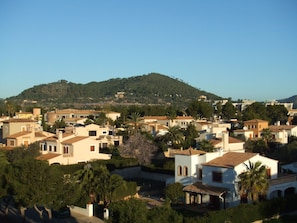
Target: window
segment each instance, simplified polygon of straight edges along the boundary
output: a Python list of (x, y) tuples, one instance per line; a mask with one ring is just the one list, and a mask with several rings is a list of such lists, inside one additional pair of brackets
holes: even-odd
[(64, 146), (63, 148), (63, 152), (64, 154), (68, 154), (69, 150), (68, 151), (68, 146)]
[(49, 150), (51, 153), (52, 149), (52, 146), (50, 144), (49, 146)]
[(213, 171), (212, 174), (212, 178), (213, 182), (222, 182), (222, 173), (218, 171)]
[(14, 146), (14, 141), (10, 141), (10, 146)]
[(266, 168), (266, 172), (268, 180), (269, 179), (271, 179), (271, 169), (270, 168)]
[(177, 169), (177, 175), (180, 176), (182, 175), (182, 167), (179, 165)]
[(54, 148), (54, 152), (57, 152), (57, 149), (55, 145)]
[(91, 152), (95, 151), (95, 146), (93, 145), (90, 146), (90, 150)]
[(95, 131), (89, 131), (89, 136), (96, 136), (97, 134), (97, 132)]
[(119, 141), (114, 141), (114, 146), (119, 146), (120, 142), (119, 144)]
[(198, 171), (198, 179), (201, 180), (202, 180), (202, 168), (199, 168)]
[(184, 171), (184, 175), (183, 173), (184, 176), (188, 176), (188, 167), (186, 166), (183, 167)]

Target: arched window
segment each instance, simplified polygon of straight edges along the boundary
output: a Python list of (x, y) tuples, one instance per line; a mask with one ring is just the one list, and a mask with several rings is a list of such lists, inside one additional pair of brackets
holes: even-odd
[(182, 167), (179, 165), (177, 169), (177, 173), (179, 177), (180, 176), (182, 175)]
[(188, 167), (186, 166), (182, 167), (184, 168), (184, 176), (188, 176)]

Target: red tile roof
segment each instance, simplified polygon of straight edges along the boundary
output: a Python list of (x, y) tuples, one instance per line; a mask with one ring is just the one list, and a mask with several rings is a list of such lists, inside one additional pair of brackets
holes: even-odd
[(23, 132), (19, 132), (8, 136), (7, 138), (16, 138), (27, 135), (31, 133), (30, 131), (21, 131)]
[(193, 155), (201, 155), (206, 153), (205, 151), (193, 149), (191, 146), (189, 149), (177, 151), (174, 153), (177, 155), (184, 155), (188, 156)]
[(75, 137), (74, 137), (70, 139), (68, 139), (62, 142), (62, 144), (73, 144), (74, 143), (85, 139), (89, 137), (85, 136), (77, 136)]
[(37, 157), (35, 158), (38, 160), (49, 160), (56, 157), (60, 156), (62, 154), (49, 153), (48, 154), (44, 154)]
[(225, 167), (229, 168), (233, 168), (238, 165), (244, 162), (257, 155), (257, 153), (248, 153), (232, 152), (228, 152), (222, 156), (214, 159), (208, 162), (203, 164), (203, 165), (210, 166)]

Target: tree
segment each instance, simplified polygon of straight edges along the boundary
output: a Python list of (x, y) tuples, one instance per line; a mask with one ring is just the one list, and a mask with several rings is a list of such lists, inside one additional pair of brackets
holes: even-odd
[(286, 124), (288, 120), (288, 112), (287, 108), (282, 105), (268, 105), (266, 108), (268, 117), (270, 118), (270, 124), (272, 124), (272, 125), (279, 121), (282, 124)]
[(196, 140), (195, 140), (199, 135), (198, 131), (197, 131), (195, 126), (193, 124), (189, 124), (187, 127), (187, 128), (184, 132), (185, 139), (184, 141), (184, 145), (183, 147), (185, 148), (194, 147), (195, 149), (196, 145)]
[(177, 182), (176, 183), (170, 184), (166, 187), (165, 192), (166, 200), (167, 198), (169, 202), (174, 205), (177, 204), (184, 195), (183, 189), (183, 185), (181, 183)]
[(231, 101), (228, 101), (227, 103), (222, 106), (222, 114), (224, 119), (229, 120), (232, 118), (235, 118), (236, 116), (237, 109), (234, 107)]
[(141, 165), (146, 164), (150, 164), (152, 160), (153, 157), (158, 150), (157, 146), (154, 145), (153, 142), (147, 139), (143, 135), (139, 133), (135, 133), (134, 135), (130, 136), (130, 138), (123, 144), (119, 146), (119, 151), (121, 156), (124, 157), (134, 158), (138, 159), (138, 160)]
[(264, 154), (267, 152), (268, 148), (267, 143), (263, 140), (265, 139), (261, 139), (253, 140), (249, 139), (245, 142), (244, 146), (245, 152), (250, 152)]
[(242, 112), (243, 116), (243, 120), (259, 119), (268, 120), (269, 120), (267, 113), (267, 111), (264, 104), (259, 102), (256, 102), (250, 105)]
[(162, 223), (166, 223), (170, 222), (175, 223), (182, 223), (183, 221), (183, 216), (175, 211), (171, 207), (165, 206), (157, 207), (157, 206), (150, 209), (149, 209), (147, 218), (148, 222), (149, 223), (156, 223), (154, 222)]
[(106, 167), (100, 166), (94, 167), (90, 164), (86, 164), (83, 169), (76, 171), (74, 175), (79, 185), (80, 190), (83, 192), (83, 195), (87, 195), (90, 199), (89, 202), (94, 203), (96, 199), (96, 196), (100, 194), (105, 199), (106, 196), (107, 198), (107, 190), (104, 188), (107, 187), (107, 180), (109, 177), (109, 173)]
[(209, 140), (204, 139), (198, 142), (198, 149), (201, 150), (205, 151), (206, 152), (212, 152), (216, 150), (216, 149), (211, 143)]
[(260, 196), (261, 197), (262, 197), (266, 195), (268, 188), (269, 184), (268, 183), (268, 179), (267, 175), (266, 168), (260, 161), (253, 163), (250, 160), (249, 163), (245, 164), (246, 168), (246, 171), (241, 173), (238, 177), (240, 181), (239, 183), (240, 187), (240, 194), (243, 198), (247, 197), (247, 198), (252, 200), (253, 201), (258, 201)]
[(139, 132), (139, 131), (141, 128), (141, 122), (143, 118), (141, 117), (140, 113), (135, 112), (131, 114), (128, 118), (127, 123), (130, 128), (132, 128), (130, 132), (131, 132), (131, 134)]
[(39, 209), (40, 206), (44, 207), (48, 214), (51, 219), (51, 213), (50, 208), (56, 207), (60, 207), (65, 204), (64, 195), (65, 191), (59, 189), (63, 188), (64, 181), (63, 180), (63, 174), (58, 172), (57, 173), (55, 169), (51, 169), (45, 161), (43, 161), (32, 159), (26, 159), (21, 161), (12, 163), (7, 170), (5, 176), (9, 193), (12, 195), (17, 205), (23, 210), (22, 213), (24, 213), (24, 209), (29, 207), (33, 207), (39, 212), (41, 219), (44, 209)]
[(60, 120), (56, 120), (53, 126), (51, 127), (50, 132), (55, 133), (56, 133), (56, 130), (61, 128), (65, 128), (66, 126), (66, 124), (63, 118)]
[(173, 126), (168, 128), (168, 132), (165, 134), (164, 139), (166, 141), (167, 145), (171, 146), (175, 149), (180, 149), (182, 145), (184, 138), (184, 136), (182, 132), (180, 127), (178, 126)]
[(213, 108), (211, 104), (207, 102), (200, 101), (194, 100), (189, 104), (187, 109), (186, 110), (187, 114), (192, 116), (193, 118), (198, 119), (206, 118), (207, 119), (211, 117), (212, 117), (213, 113)]
[(125, 201), (123, 200), (115, 202), (112, 202), (109, 207), (111, 215), (111, 216), (108, 221), (108, 222), (117, 223), (125, 222), (142, 223), (146, 222), (148, 210), (144, 202), (134, 199), (130, 199)]
[(272, 133), (272, 131), (268, 128), (266, 128), (262, 130), (261, 136), (264, 141), (265, 141), (266, 145), (268, 145), (268, 144), (271, 140), (273, 138)]

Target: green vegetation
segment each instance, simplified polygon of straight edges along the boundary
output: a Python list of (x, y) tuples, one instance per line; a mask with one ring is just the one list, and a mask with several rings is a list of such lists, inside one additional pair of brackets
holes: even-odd
[[(107, 102), (128, 103), (153, 104), (166, 104), (166, 103), (182, 105), (202, 95), (206, 96), (210, 99), (217, 99), (221, 98), (215, 95), (195, 88), (185, 83), (181, 80), (172, 78), (161, 74), (153, 73), (145, 75), (126, 78), (118, 78), (100, 82), (92, 82), (85, 84), (79, 84), (73, 83), (63, 80), (57, 82), (35, 86), (22, 92), (22, 93), (17, 96), (7, 99), (20, 102), (24, 100), (38, 101), (41, 105), (54, 106), (61, 105), (65, 103), (69, 105), (82, 103), (84, 105), (86, 104)], [(117, 92), (124, 92), (124, 98), (116, 98), (115, 96)]]

